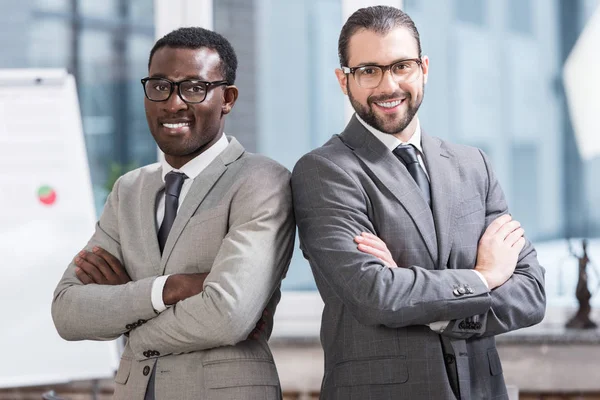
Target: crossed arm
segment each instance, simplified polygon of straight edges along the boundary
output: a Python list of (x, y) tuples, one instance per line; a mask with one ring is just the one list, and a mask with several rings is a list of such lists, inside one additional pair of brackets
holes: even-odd
[[(262, 328), (261, 313), (267, 308), (271, 316), (274, 308), (272, 298), (276, 300), (279, 284), (289, 264), (294, 240), (294, 226), (289, 185), (289, 171), (265, 167), (258, 171), (239, 188), (232, 201), (230, 212), (230, 229), (222, 242), (210, 274), (194, 274), (194, 279), (180, 275), (172, 275), (167, 281), (163, 295), (164, 301), (176, 304), (159, 315), (152, 309), (150, 291), (155, 276), (131, 282), (125, 274), (118, 238), (118, 228), (115, 216), (118, 205), (118, 189), (117, 184), (108, 201), (94, 236), (86, 248), (68, 268), (55, 293), (53, 315), (57, 329), (64, 338), (72, 340), (91, 339), (105, 340), (115, 338), (124, 333), (129, 332), (129, 342), (137, 359), (143, 359), (145, 350), (152, 349), (162, 355), (193, 351), (234, 344), (247, 338), (254, 328)], [(126, 328), (132, 321), (144, 321), (133, 330)]]
[[(443, 270), (429, 270), (415, 266), (404, 266), (400, 268), (389, 268), (377, 255), (373, 256), (358, 248), (353, 239), (362, 232), (376, 233), (367, 213), (369, 201), (361, 186), (342, 168), (331, 161), (317, 155), (307, 155), (297, 163), (292, 179), (296, 216), (303, 251), (311, 263), (315, 275), (327, 283), (357, 320), (368, 325), (383, 325), (396, 328), (413, 325), (426, 325), (439, 321), (459, 321), (476, 316), (488, 316), (482, 324), (488, 334), (530, 325), (542, 319), (544, 311), (543, 270), (537, 262), (532, 246), (521, 237), (523, 232), (514, 233), (512, 244), (520, 243), (510, 253), (514, 263), (493, 264), (496, 258), (491, 257), (486, 269), (498, 270), (487, 278), (492, 287), (498, 287), (491, 292), (471, 270), (463, 268), (450, 268)], [(489, 173), (489, 184), (486, 207), (488, 225), (499, 216), (507, 212), (502, 192), (493, 174)], [(474, 291), (458, 298), (452, 294), (452, 289), (467, 283)], [(495, 247), (496, 241), (489, 241), (494, 254), (505, 252), (507, 244)], [(520, 228), (513, 226), (508, 235)], [(531, 302), (523, 308), (523, 301)], [(514, 274), (515, 262), (518, 268)], [(510, 283), (503, 284), (508, 278)]]

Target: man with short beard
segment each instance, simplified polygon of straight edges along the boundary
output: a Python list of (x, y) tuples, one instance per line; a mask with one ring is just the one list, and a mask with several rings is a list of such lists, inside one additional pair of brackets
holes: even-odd
[(429, 58), (422, 55), (418, 31), (409, 16), (394, 7), (378, 6), (357, 10), (342, 27), (338, 48), (341, 67), (335, 71), (342, 91), (348, 96), (356, 113), (342, 133), (300, 159), (291, 175), (294, 204), (302, 251), (309, 261), (324, 304), (321, 333), (325, 362), (321, 399), (331, 400), (508, 399), (494, 335), (540, 323), (545, 312), (544, 271), (519, 222), (510, 217), (504, 196), (486, 155), (479, 149), (449, 143), (423, 133), (417, 114), (429, 73)]
[(235, 138), (224, 134), (225, 120), (239, 96), (235, 82), (237, 59), (233, 48), (223, 36), (203, 28), (181, 28), (159, 39), (150, 52), (147, 77), (142, 79), (139, 95), (144, 102), (149, 130), (165, 156), (163, 161), (128, 172), (116, 182), (91, 239), (68, 267), (57, 287), (52, 305), (52, 314), (58, 333), (67, 340), (111, 340), (125, 334), (127, 341), (115, 379), (115, 399), (132, 400), (176, 399), (255, 400), (281, 400), (281, 393), (277, 371), (267, 341), (272, 329), (272, 317), (280, 296), (280, 283), (289, 265), (295, 237), (289, 171), (273, 160), (247, 152)]

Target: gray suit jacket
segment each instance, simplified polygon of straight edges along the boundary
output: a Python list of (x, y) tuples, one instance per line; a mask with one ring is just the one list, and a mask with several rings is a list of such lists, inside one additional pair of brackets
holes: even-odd
[[(508, 211), (503, 193), (485, 155), (477, 149), (448, 143), (423, 134), (424, 159), (431, 181), (432, 210), (404, 165), (354, 117), (343, 133), (305, 156), (297, 163), (292, 174), (292, 192), (302, 251), (309, 261), (325, 306), (322, 319), (321, 338), (325, 354), (325, 373), (322, 385), (322, 398), (344, 400), (424, 399), (439, 400), (455, 398), (449, 382), (447, 366), (458, 374), (461, 399), (506, 399), (507, 395), (494, 338), (497, 334), (532, 325), (542, 320), (545, 311), (544, 270), (538, 263), (535, 250), (528, 241), (521, 253), (515, 273), (505, 284), (490, 293), (477, 275), (470, 271), (475, 265), (479, 238), (492, 220)], [(400, 268), (388, 269), (376, 258), (359, 251), (352, 238), (363, 231), (370, 232), (384, 240)], [(449, 351), (442, 351), (441, 337), (425, 325), (442, 319), (452, 321), (443, 334)]]
[[(119, 179), (109, 197), (94, 234), (86, 247), (100, 246), (120, 259), (132, 279), (130, 283), (118, 286), (82, 285), (74, 273), (74, 264), (69, 265), (55, 292), (52, 314), (58, 333), (67, 340), (111, 340), (128, 333), (128, 340), (116, 377), (115, 399), (143, 399), (152, 366), (156, 366), (155, 394), (157, 399), (280, 399), (278, 375), (265, 337), (258, 340), (245, 340), (268, 305), (273, 313), (280, 296), (279, 285), (290, 263), (295, 233), (288, 170), (270, 159), (249, 153), (232, 137), (229, 146), (195, 180), (180, 208), (161, 257), (158, 245), (156, 221), (156, 198), (163, 188), (160, 165), (155, 164), (130, 172)], [(210, 272), (199, 295), (187, 299), (157, 315), (151, 304), (151, 286), (155, 277), (164, 274)]]

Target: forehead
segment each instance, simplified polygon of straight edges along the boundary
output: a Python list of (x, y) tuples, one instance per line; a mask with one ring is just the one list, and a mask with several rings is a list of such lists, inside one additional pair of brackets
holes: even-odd
[(204, 47), (197, 49), (174, 48), (166, 46), (158, 49), (153, 55), (149, 70), (149, 76), (159, 76), (168, 78), (172, 80), (179, 80), (189, 78), (199, 78), (207, 80), (219, 80), (223, 78), (220, 67), (220, 59), (218, 51)]
[(386, 65), (397, 60), (405, 58), (416, 58), (419, 56), (417, 42), (408, 29), (403, 27), (399, 27), (393, 29), (387, 33), (382, 35), (371, 30), (361, 29), (351, 36), (348, 47), (348, 63), (350, 67), (362, 64), (371, 63), (375, 64)]

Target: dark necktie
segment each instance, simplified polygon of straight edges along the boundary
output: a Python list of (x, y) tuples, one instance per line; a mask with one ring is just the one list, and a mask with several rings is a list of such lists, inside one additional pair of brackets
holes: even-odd
[(165, 177), (165, 207), (164, 218), (158, 232), (158, 240), (161, 253), (162, 253), (170, 231), (176, 217), (179, 204), (179, 197), (184, 180), (188, 177), (185, 174), (171, 171)]
[(408, 171), (419, 187), (425, 199), (431, 208), (431, 201), (429, 181), (423, 169), (419, 163), (417, 156), (417, 149), (412, 145), (400, 145), (394, 149), (393, 152), (405, 165)]

